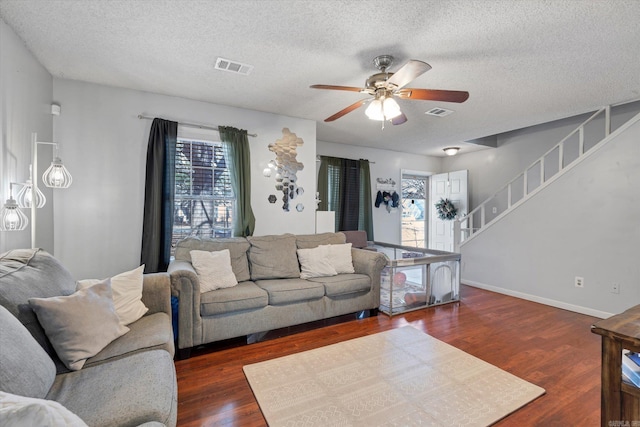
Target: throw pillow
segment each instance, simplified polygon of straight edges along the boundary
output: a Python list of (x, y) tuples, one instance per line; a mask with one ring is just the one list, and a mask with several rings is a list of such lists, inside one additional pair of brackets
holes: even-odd
[(329, 262), (327, 255), (328, 251), (326, 246), (307, 249), (298, 249), (297, 252), (301, 268), (300, 278), (305, 279), (316, 277), (320, 277), (333, 276), (337, 275), (337, 272)]
[(338, 274), (349, 273), (354, 273), (355, 271), (353, 266), (351, 250), (353, 244), (349, 243), (343, 244), (322, 245), (319, 247), (326, 247), (328, 250), (327, 258)]
[(223, 288), (228, 288), (239, 284), (232, 269), (229, 249), (225, 249), (220, 251), (206, 251), (194, 250), (190, 251), (192, 263), (198, 276), (200, 284), (200, 292), (202, 293)]
[(0, 391), (0, 425), (7, 427), (38, 426), (57, 427), (88, 427), (79, 417), (57, 402), (49, 400), (25, 397)]
[[(127, 325), (136, 321), (142, 317), (148, 310), (148, 309), (141, 300), (142, 296), (144, 264), (133, 270), (121, 273), (111, 278), (111, 284), (115, 309), (118, 316), (122, 324)], [(76, 290), (85, 289), (101, 282), (106, 279), (86, 279), (76, 282)]]
[(109, 279), (105, 281), (85, 289), (80, 290), (71, 295), (46, 298), (30, 298), (29, 303), (35, 312), (39, 321), (57, 354), (68, 369), (76, 371), (83, 367), (87, 359), (95, 355), (114, 340), (128, 332), (129, 328), (121, 324), (120, 320), (115, 311)]

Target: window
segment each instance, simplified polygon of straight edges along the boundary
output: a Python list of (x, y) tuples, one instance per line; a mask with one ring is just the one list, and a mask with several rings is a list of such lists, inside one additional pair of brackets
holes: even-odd
[(402, 190), (402, 213), (401, 244), (405, 246), (419, 247), (426, 248), (427, 236), (427, 207), (428, 177), (404, 174), (403, 173), (401, 186)]
[(190, 236), (224, 238), (233, 236), (233, 228), (235, 197), (232, 190), (226, 154), (222, 143), (210, 141), (178, 137), (176, 147), (174, 213), (172, 237), (172, 249), (178, 240)]

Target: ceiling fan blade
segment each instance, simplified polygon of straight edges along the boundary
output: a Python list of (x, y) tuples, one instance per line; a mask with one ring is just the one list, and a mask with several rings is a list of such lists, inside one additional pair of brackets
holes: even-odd
[(349, 91), (360, 92), (364, 90), (361, 88), (344, 86), (328, 85), (316, 84), (318, 85), (311, 85), (310, 88), (321, 89), (338, 90)]
[(432, 68), (430, 65), (422, 61), (416, 60), (410, 60), (396, 72), (391, 77), (387, 82), (387, 84), (392, 85), (399, 89), (412, 81)]
[(461, 103), (465, 101), (469, 98), (469, 93), (465, 91), (435, 90), (425, 89), (405, 88), (393, 94), (403, 99), (422, 100), (428, 100), (450, 102)]
[(324, 120), (326, 122), (330, 122), (342, 117), (343, 116), (355, 110), (363, 105), (367, 102), (371, 100), (367, 98), (359, 101), (347, 107), (335, 114), (331, 116)]
[(403, 113), (400, 114), (400, 115), (392, 119), (391, 121), (393, 125), (399, 125), (404, 123), (408, 120), (405, 114)]

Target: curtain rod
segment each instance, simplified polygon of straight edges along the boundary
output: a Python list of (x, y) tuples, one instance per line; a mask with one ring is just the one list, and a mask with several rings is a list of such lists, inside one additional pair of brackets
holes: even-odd
[[(216, 131), (220, 131), (219, 130), (218, 126), (211, 126), (198, 124), (183, 122), (179, 122), (177, 123), (184, 126), (193, 127), (194, 127), (202, 129), (207, 129)], [(139, 114), (137, 118), (142, 119), (153, 120), (154, 118), (155, 117), (150, 117)], [(246, 133), (248, 134), (246, 135), (253, 137), (257, 137), (257, 134)]]
[[(321, 160), (321, 155), (317, 155), (316, 158), (316, 162), (320, 162)], [(369, 160), (367, 159), (362, 159), (362, 158), (358, 160), (365, 160), (369, 162), (370, 164), (374, 164), (377, 162), (373, 161), (368, 161)], [(346, 159), (349, 160), (356, 160), (354, 159)], [(333, 156), (328, 156), (331, 157)]]

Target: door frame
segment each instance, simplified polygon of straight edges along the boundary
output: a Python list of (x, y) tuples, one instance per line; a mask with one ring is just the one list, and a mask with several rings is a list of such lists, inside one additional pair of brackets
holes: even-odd
[(431, 220), (431, 213), (429, 208), (430, 198), (430, 184), (431, 180), (430, 177), (435, 174), (435, 172), (414, 170), (410, 169), (401, 169), (400, 172), (400, 215), (399, 228), (400, 232), (399, 237), (399, 243), (402, 244), (402, 233), (403, 229), (402, 220), (402, 203), (404, 199), (402, 197), (402, 182), (404, 174), (417, 176), (425, 178), (427, 193), (425, 219), (425, 246), (428, 247), (429, 243), (428, 237), (430, 220)]

